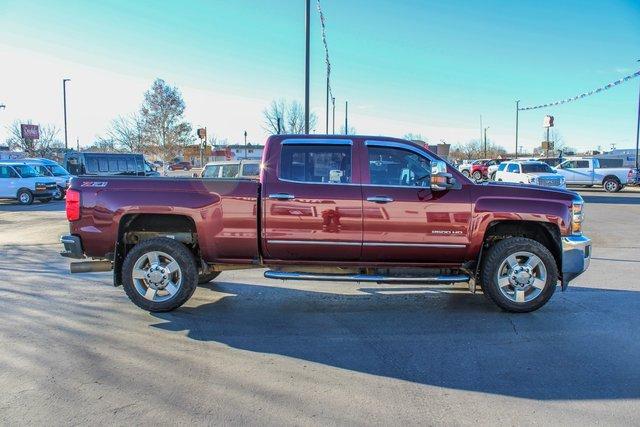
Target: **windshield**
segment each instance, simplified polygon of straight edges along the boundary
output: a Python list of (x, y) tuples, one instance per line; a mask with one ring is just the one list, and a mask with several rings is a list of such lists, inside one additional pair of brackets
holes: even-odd
[(14, 165), (14, 169), (19, 173), (22, 178), (31, 178), (39, 176), (41, 176), (33, 167), (26, 165)]
[(528, 164), (524, 163), (526, 164), (522, 164), (522, 167), (523, 173), (554, 173), (553, 169), (548, 165), (545, 163), (534, 163)]
[(51, 172), (54, 176), (64, 176), (69, 175), (69, 172), (59, 165), (55, 164), (57, 165), (49, 165), (48, 167)]

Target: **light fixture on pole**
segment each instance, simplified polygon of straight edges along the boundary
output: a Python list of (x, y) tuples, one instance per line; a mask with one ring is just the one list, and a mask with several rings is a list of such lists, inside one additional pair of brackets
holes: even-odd
[(64, 127), (65, 147), (65, 151), (68, 150), (68, 140), (67, 119), (67, 115), (66, 94), (66, 83), (72, 79), (65, 78), (64, 80), (63, 78), (63, 99), (64, 121)]

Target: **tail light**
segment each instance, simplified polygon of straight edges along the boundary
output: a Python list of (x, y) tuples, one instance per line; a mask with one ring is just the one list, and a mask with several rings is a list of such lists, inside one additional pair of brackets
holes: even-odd
[(80, 219), (80, 192), (73, 189), (69, 189), (66, 193), (66, 216), (69, 221), (76, 221)]

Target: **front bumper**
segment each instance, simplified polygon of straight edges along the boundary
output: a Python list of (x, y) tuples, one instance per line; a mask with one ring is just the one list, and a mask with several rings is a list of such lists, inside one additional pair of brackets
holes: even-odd
[(82, 246), (81, 242), (80, 237), (71, 235), (65, 235), (60, 237), (60, 242), (64, 245), (64, 250), (59, 254), (64, 257), (79, 259), (84, 259), (85, 257), (82, 250)]
[(562, 289), (565, 290), (570, 282), (584, 272), (589, 266), (591, 257), (592, 247), (591, 240), (584, 236), (580, 235), (562, 236)]

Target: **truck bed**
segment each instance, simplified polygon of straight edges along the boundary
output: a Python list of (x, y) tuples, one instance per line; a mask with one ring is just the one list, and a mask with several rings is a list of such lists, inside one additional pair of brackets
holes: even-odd
[[(260, 186), (259, 181), (244, 179), (155, 178), (135, 177), (79, 177), (72, 179), (70, 189), (80, 191), (82, 215), (80, 221), (70, 222), (71, 234), (80, 236), (86, 256), (102, 257), (114, 251), (113, 245), (118, 239), (119, 228), (123, 221), (131, 221), (141, 215), (181, 216), (192, 222), (196, 232), (202, 257), (206, 261), (229, 260), (240, 263), (248, 263), (258, 258), (258, 201)], [(153, 227), (153, 222), (147, 222), (146, 227)]]

